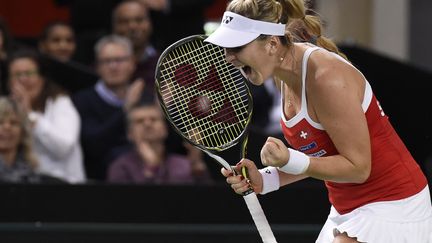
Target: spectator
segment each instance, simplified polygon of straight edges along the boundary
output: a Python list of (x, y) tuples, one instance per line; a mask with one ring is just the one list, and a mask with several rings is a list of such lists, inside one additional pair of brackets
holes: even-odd
[(75, 35), (74, 31), (70, 25), (64, 22), (58, 21), (49, 24), (45, 27), (39, 40), (38, 47), (41, 53), (54, 58), (62, 62), (67, 62), (71, 60), (76, 50)]
[[(151, 45), (150, 37), (152, 36), (153, 28), (153, 24), (150, 18), (148, 5), (139, 0), (125, 0), (116, 6), (112, 14), (112, 24), (114, 33), (128, 38), (132, 42), (133, 46), (136, 63), (136, 69), (133, 76), (135, 78), (142, 78), (145, 82), (146, 90), (153, 92), (155, 80), (154, 75), (159, 57), (159, 52)], [(179, 153), (187, 153), (182, 145), (182, 140), (171, 128), (169, 130), (167, 149)]]
[(80, 121), (79, 116), (68, 95), (63, 92), (58, 86), (48, 79), (46, 74), (40, 63), (39, 58), (36, 53), (28, 50), (21, 50), (14, 53), (11, 57), (8, 64), (9, 74), (9, 83), (12, 98), (21, 106), (28, 115), (31, 122), (33, 139), (34, 150), (40, 163), (39, 171), (43, 173), (63, 180), (67, 182), (74, 183), (83, 182), (85, 178), (83, 167), (82, 153), (79, 141)]
[(0, 97), (0, 181), (8, 183), (28, 183), (39, 182), (39, 178), (36, 173), (37, 161), (32, 151), (31, 137), (31, 133), (26, 114), (21, 110), (13, 100), (5, 97)]
[(98, 41), (95, 47), (95, 53), (97, 60), (97, 71), (100, 76), (100, 80), (92, 87), (83, 90), (74, 95), (73, 100), (80, 114), (82, 122), (81, 138), (84, 154), (86, 168), (89, 178), (100, 180), (105, 180), (106, 176), (106, 171), (110, 162), (114, 160), (123, 150), (129, 144), (126, 134), (125, 111), (139, 99), (144, 87), (142, 80), (137, 80), (131, 84), (131, 79), (135, 69), (135, 63), (133, 57), (133, 51), (131, 42), (125, 37), (110, 35), (102, 38)]
[(143, 78), (146, 83), (146, 87), (150, 90), (154, 90), (154, 75), (158, 59), (159, 59), (159, 54), (151, 44), (150, 39), (153, 29), (149, 14), (147, 7), (137, 0), (128, 0), (122, 2), (113, 10), (112, 17), (113, 25), (113, 33), (119, 35), (126, 37), (132, 42), (135, 60), (137, 66), (134, 74), (134, 78)]
[(134, 106), (128, 113), (128, 137), (135, 146), (110, 165), (108, 176), (108, 180), (115, 183), (178, 184), (187, 184), (201, 182), (209, 182), (210, 178), (201, 152), (188, 143), (187, 148), (189, 152), (187, 157), (182, 155), (167, 153), (166, 149), (164, 144), (168, 134), (167, 127), (162, 113), (159, 106), (153, 102)]
[(94, 85), (98, 77), (94, 71), (94, 67), (83, 64), (75, 61), (75, 55), (77, 48), (75, 32), (73, 28), (68, 23), (60, 21), (55, 21), (46, 25), (40, 36), (38, 44), (38, 49), (41, 54), (41, 62), (52, 80), (61, 82), (57, 83), (70, 94)]
[(111, 19), (110, 14), (115, 5), (119, 3), (122, 0), (52, 0), (59, 6), (63, 6), (68, 7), (70, 14), (70, 22), (72, 27), (76, 33), (77, 51), (74, 56), (74, 60), (87, 66), (91, 66), (95, 60), (92, 51), (97, 40), (110, 33), (111, 27)]

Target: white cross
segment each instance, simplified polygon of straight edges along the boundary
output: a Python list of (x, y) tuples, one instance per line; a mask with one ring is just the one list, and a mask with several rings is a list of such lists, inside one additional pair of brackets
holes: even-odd
[(308, 134), (309, 133), (307, 133), (303, 131), (301, 131), (300, 136), (301, 137), (304, 139), (306, 139)]

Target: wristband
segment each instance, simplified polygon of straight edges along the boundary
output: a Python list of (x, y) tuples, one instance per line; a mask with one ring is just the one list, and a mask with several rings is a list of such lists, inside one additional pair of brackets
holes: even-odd
[(305, 154), (296, 150), (294, 150), (290, 148), (288, 148), (288, 149), (290, 153), (290, 157), (287, 164), (281, 167), (278, 167), (279, 170), (286, 173), (296, 175), (302, 174), (306, 171), (309, 166), (310, 162), (310, 157)]
[(263, 185), (260, 194), (263, 195), (270, 192), (278, 190), (280, 186), (279, 175), (279, 174), (276, 168), (274, 167), (269, 166), (259, 170), (262, 176)]

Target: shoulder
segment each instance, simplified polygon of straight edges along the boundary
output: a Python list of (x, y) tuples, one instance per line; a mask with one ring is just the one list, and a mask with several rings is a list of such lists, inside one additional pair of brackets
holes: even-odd
[(323, 96), (327, 98), (331, 97), (330, 95), (341, 92), (363, 94), (362, 87), (364, 87), (365, 80), (361, 73), (349, 63), (343, 60), (335, 54), (325, 50), (319, 50), (312, 53), (308, 64), (310, 68), (307, 71), (307, 87), (308, 93), (310, 93)]
[(63, 115), (67, 113), (69, 117), (69, 115), (74, 115), (78, 116), (77, 110), (71, 99), (68, 95), (64, 94), (62, 94), (58, 95), (58, 96), (50, 98), (46, 101), (46, 105), (45, 112), (43, 113), (49, 112), (52, 114), (61, 114)]
[(96, 91), (94, 87), (89, 87), (91, 88), (87, 88), (76, 93), (71, 96), (71, 99), (73, 103), (78, 109), (81, 108), (88, 107), (88, 105), (93, 104), (99, 100), (100, 100), (99, 96)]
[(135, 163), (140, 160), (139, 156), (138, 155), (135, 151), (131, 149), (132, 150), (127, 151), (120, 155), (112, 162), (111, 167), (130, 167), (130, 165), (138, 164), (139, 163)]
[(53, 105), (58, 106), (58, 105), (65, 106), (73, 106), (72, 101), (70, 96), (65, 94), (61, 94), (53, 98), (49, 99), (49, 100)]
[(95, 89), (94, 87), (90, 87), (79, 91), (76, 93), (72, 95), (72, 100), (88, 99), (94, 99), (95, 94), (97, 94)]

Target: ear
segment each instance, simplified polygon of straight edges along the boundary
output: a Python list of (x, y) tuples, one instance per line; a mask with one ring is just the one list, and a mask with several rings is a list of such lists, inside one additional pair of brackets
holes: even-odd
[(268, 42), (269, 51), (270, 55), (276, 55), (278, 52), (279, 47), (281, 44), (279, 38), (276, 36), (269, 36), (267, 44)]

